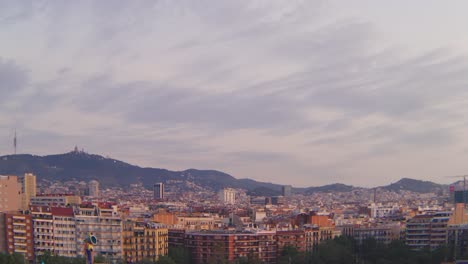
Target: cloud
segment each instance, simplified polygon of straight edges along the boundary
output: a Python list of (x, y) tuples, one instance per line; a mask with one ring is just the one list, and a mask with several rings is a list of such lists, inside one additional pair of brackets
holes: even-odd
[[(172, 168), (197, 167), (220, 169), (240, 175), (273, 181), (291, 173), (291, 181), (303, 185), (312, 185), (330, 180), (358, 184), (373, 175), (366, 170), (366, 161), (371, 160), (384, 166), (393, 162), (402, 151), (416, 156), (423, 151), (447, 150), (447, 158), (468, 148), (465, 140), (468, 72), (468, 59), (457, 52), (441, 49), (409, 54), (382, 41), (375, 25), (363, 18), (343, 18), (324, 1), (266, 1), (254, 0), (243, 2), (221, 1), (112, 1), (60, 3), (51, 1), (29, 4), (3, 4), (0, 8), (1, 29), (5, 36), (0, 47), (13, 60), (0, 59), (1, 126), (5, 128), (18, 125), (24, 132), (31, 150), (41, 153), (59, 151), (77, 145), (136, 163)], [(386, 172), (380, 176), (383, 182), (399, 173)], [(397, 172), (409, 171), (408, 167), (393, 166)], [(57, 144), (39, 143), (40, 139)]]
[(0, 102), (4, 101), (21, 92), (28, 85), (29, 77), (26, 71), (17, 65), (12, 61), (4, 59), (0, 57)]

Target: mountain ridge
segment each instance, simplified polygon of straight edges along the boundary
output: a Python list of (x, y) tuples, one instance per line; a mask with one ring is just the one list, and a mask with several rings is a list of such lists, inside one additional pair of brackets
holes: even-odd
[[(8, 155), (0, 156), (0, 174), (20, 175), (24, 173), (31, 172), (37, 175), (38, 179), (57, 180), (63, 181), (73, 179), (88, 181), (94, 179), (99, 180), (103, 186), (126, 186), (133, 183), (141, 182), (145, 187), (150, 188), (155, 182), (182, 181), (190, 182), (214, 191), (227, 187), (244, 189), (253, 194), (280, 195), (282, 185), (269, 182), (262, 182), (247, 178), (236, 178), (222, 171), (210, 170), (188, 169), (181, 171), (173, 171), (161, 168), (142, 167), (114, 159), (94, 154), (89, 154), (83, 151), (75, 150), (67, 153), (47, 155), (43, 156), (27, 154)], [(431, 182), (407, 178), (403, 178), (398, 181), (389, 185), (376, 187), (391, 191), (399, 192), (403, 190), (423, 193), (428, 192), (439, 191), (448, 186)], [(310, 194), (317, 192), (348, 192), (361, 187), (337, 183), (320, 186), (293, 188), (293, 192), (297, 193)]]

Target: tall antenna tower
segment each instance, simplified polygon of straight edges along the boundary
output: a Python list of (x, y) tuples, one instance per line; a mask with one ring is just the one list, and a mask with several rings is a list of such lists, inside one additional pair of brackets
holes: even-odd
[(16, 130), (15, 128), (14, 140), (13, 138), (14, 153), (16, 156), (17, 152), (17, 135)]

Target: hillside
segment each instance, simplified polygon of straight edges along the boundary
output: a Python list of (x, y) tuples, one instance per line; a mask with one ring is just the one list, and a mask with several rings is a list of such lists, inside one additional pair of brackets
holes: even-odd
[(281, 185), (258, 182), (253, 180), (247, 179), (238, 180), (230, 175), (216, 170), (204, 170), (190, 169), (182, 171), (173, 171), (157, 168), (143, 168), (120, 161), (79, 151), (73, 151), (68, 153), (55, 155), (41, 156), (36, 156), (27, 154), (17, 155), (0, 156), (0, 174), (6, 174), (19, 175), (28, 172), (32, 172), (37, 175), (39, 179), (57, 180), (61, 181), (73, 179), (88, 181), (96, 178), (103, 186), (126, 186), (133, 183), (141, 182), (145, 187), (150, 188), (156, 182), (165, 182), (169, 180), (188, 181), (212, 190), (218, 190), (225, 187), (242, 188), (248, 190), (252, 190), (265, 186), (275, 191), (281, 189)]
[[(204, 170), (190, 169), (182, 171), (174, 171), (158, 168), (145, 168), (133, 165), (117, 160), (79, 151), (73, 151), (63, 154), (40, 156), (25, 154), (4, 156), (0, 157), (0, 174), (20, 175), (28, 172), (32, 172), (37, 175), (39, 179), (58, 180), (62, 181), (74, 179), (86, 181), (97, 179), (103, 187), (118, 186), (127, 186), (133, 183), (141, 182), (146, 187), (150, 189), (155, 182), (166, 182), (172, 180), (192, 183), (205, 189), (210, 189), (214, 191), (227, 187), (246, 189), (251, 194), (270, 196), (281, 194), (281, 185), (277, 184), (257, 181), (250, 179), (237, 179), (226, 173), (214, 170)], [(422, 193), (429, 192), (436, 192), (442, 190), (448, 186), (426, 181), (404, 178), (397, 182), (386, 186), (379, 187), (391, 191), (399, 192), (403, 190)], [(293, 188), (294, 193), (312, 194), (318, 192), (348, 192), (353, 190), (357, 187), (338, 183), (323, 186), (303, 188)]]
[(386, 186), (384, 186), (380, 187), (389, 191), (399, 192), (402, 191), (410, 191), (419, 193), (438, 192), (448, 188), (448, 186), (435, 183), (428, 181), (424, 181), (407, 178), (403, 178), (397, 182), (391, 184)]

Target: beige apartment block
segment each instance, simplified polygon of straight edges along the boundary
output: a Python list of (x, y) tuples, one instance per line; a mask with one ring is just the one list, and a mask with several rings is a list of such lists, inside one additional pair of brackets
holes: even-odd
[(16, 211), (20, 209), (21, 205), (21, 199), (22, 195), (21, 186), (18, 182), (18, 178), (15, 176), (6, 176), (0, 175), (0, 212)]
[(21, 187), (22, 192), (21, 203), (21, 209), (25, 210), (29, 209), (30, 202), (31, 198), (36, 196), (36, 176), (31, 173), (27, 173), (22, 176), (18, 176), (18, 181)]

